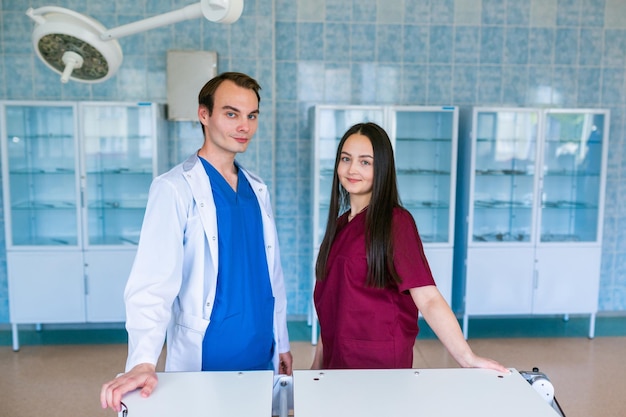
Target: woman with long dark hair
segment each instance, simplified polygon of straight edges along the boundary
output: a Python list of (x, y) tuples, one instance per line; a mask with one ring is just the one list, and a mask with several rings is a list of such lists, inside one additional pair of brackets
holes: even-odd
[(338, 146), (326, 231), (317, 258), (314, 298), (321, 331), (312, 366), (313, 369), (335, 369), (412, 368), (413, 348), (418, 332), (418, 310), (453, 357), (463, 367), (489, 368), (502, 372), (509, 371), (495, 361), (475, 355), (465, 340), (455, 316), (435, 285), (413, 217), (400, 203), (397, 186), (393, 150), (387, 132), (375, 123), (359, 123), (347, 130)]

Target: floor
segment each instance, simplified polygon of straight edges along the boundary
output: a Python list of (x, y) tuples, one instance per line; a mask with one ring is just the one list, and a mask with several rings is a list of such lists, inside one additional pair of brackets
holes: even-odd
[[(45, 343), (32, 343), (35, 337), (25, 332), (20, 352), (13, 352), (9, 343), (0, 343), (0, 416), (23, 417), (43, 416), (50, 417), (115, 417), (115, 412), (100, 409), (99, 392), (101, 384), (123, 369), (126, 353), (126, 344), (115, 339), (115, 332), (105, 335), (106, 343), (92, 343), (90, 339), (77, 340), (74, 332), (42, 331), (40, 335), (62, 334), (64, 339)], [(626, 401), (623, 396), (626, 391), (626, 336), (599, 336), (593, 339), (585, 337), (482, 337), (470, 338), (469, 343), (477, 354), (493, 358), (511, 368), (527, 370), (537, 367), (549, 377), (555, 388), (556, 397), (566, 417), (626, 417)], [(428, 335), (428, 330), (415, 343), (414, 368), (443, 368), (456, 366), (438, 340)], [(292, 348), (295, 369), (309, 369), (314, 348), (306, 338), (306, 329), (290, 327), (292, 338)], [(5, 331), (0, 340), (6, 342), (7, 336)], [(477, 334), (480, 326), (474, 326)]]

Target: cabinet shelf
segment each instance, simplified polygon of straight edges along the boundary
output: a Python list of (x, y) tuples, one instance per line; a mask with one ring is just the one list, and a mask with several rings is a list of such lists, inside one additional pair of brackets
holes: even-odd
[(474, 200), (474, 207), (477, 209), (509, 209), (513, 208), (518, 209), (533, 209), (532, 203), (521, 201), (494, 200)]
[(494, 233), (490, 233), (475, 235), (473, 237), (474, 242), (530, 242), (530, 235), (522, 233), (496, 232)]
[(149, 142), (153, 139), (149, 136), (143, 135), (137, 135), (131, 134), (122, 136), (114, 135), (107, 135), (98, 134), (94, 135), (87, 135), (83, 136), (86, 141), (93, 141), (116, 142), (123, 143), (133, 141), (144, 140)]
[[(569, 139), (558, 137), (560, 138), (546, 138), (545, 143), (548, 144), (552, 144), (556, 143), (561, 144), (568, 144), (575, 145), (577, 148), (581, 143), (581, 138), (569, 138)], [(601, 146), (603, 142), (598, 138), (589, 137), (589, 139), (584, 141), (584, 144), (588, 145), (592, 145)]]
[(579, 170), (581, 171), (575, 170), (548, 170), (543, 173), (543, 177), (560, 177), (583, 178), (597, 178), (601, 177), (601, 172), (590, 172)]
[(542, 234), (540, 238), (542, 242), (580, 242), (584, 239), (577, 235), (565, 234)]
[(427, 210), (438, 209), (450, 209), (450, 206), (448, 202), (438, 201), (420, 201), (408, 200), (403, 202), (404, 207), (408, 209), (423, 209)]
[(143, 200), (130, 200), (108, 201), (95, 201), (89, 204), (89, 209), (98, 210), (145, 210), (147, 199)]
[(434, 235), (420, 232), (420, 237), (423, 243), (425, 244), (429, 244), (445, 242), (449, 239), (447, 235), (436, 234)]
[(534, 173), (522, 170), (506, 169), (487, 169), (485, 170), (476, 170), (475, 173), (478, 176), (528, 176), (533, 177)]
[(25, 247), (29, 246), (48, 247), (56, 247), (54, 248), (63, 247), (76, 246), (78, 243), (76, 239), (72, 238), (68, 238), (64, 239), (59, 237), (60, 238), (38, 237), (30, 237), (22, 236), (14, 240), (16, 245)]
[(428, 175), (445, 176), (449, 176), (451, 175), (450, 171), (431, 169), (409, 168), (397, 168), (397, 175)]
[(113, 245), (130, 246), (137, 246), (139, 241), (139, 236), (124, 237), (124, 236), (101, 236), (96, 239), (92, 240), (91, 244), (95, 246), (109, 246)]
[(13, 142), (18, 142), (24, 140), (32, 142), (32, 141), (45, 140), (55, 140), (53, 141), (66, 140), (73, 141), (74, 136), (70, 134), (52, 134), (54, 133), (46, 134), (26, 134), (24, 135), (17, 133), (12, 135), (10, 139)]
[(582, 202), (568, 201), (546, 201), (542, 203), (542, 208), (547, 209), (552, 209), (583, 210), (587, 209), (596, 210), (598, 209), (598, 204), (590, 204)]
[(135, 168), (133, 169), (121, 167), (119, 168), (113, 168), (98, 170), (90, 170), (86, 173), (89, 175), (148, 175), (152, 176), (153, 174), (151, 168), (143, 168), (139, 169)]
[(54, 202), (32, 201), (28, 201), (26, 202), (22, 202), (11, 204), (11, 208), (15, 210), (75, 210), (77, 205), (73, 202), (63, 201)]
[(448, 143), (449, 145), (451, 142), (451, 140), (448, 136), (447, 138), (439, 137), (428, 138), (424, 137), (397, 137), (395, 142), (425, 142), (429, 143), (434, 142)]
[(525, 138), (500, 137), (480, 137), (476, 138), (476, 142), (478, 142), (482, 143), (484, 142), (497, 144), (495, 143), (521, 143), (525, 144), (529, 142), (529, 139)]
[(70, 168), (54, 168), (52, 169), (14, 169), (9, 171), (9, 176), (22, 175), (29, 175), (33, 176), (38, 175), (64, 175), (75, 176), (75, 170)]

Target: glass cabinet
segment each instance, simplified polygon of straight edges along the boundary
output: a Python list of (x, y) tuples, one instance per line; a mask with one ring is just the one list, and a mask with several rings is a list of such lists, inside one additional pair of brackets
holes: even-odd
[(84, 160), (85, 202), (87, 225), (86, 243), (88, 246), (137, 244), (150, 184), (156, 171), (154, 149), (155, 126), (153, 120), (154, 109), (150, 106), (122, 105), (113, 106), (90, 103), (81, 106), (81, 124)]
[(453, 107), (395, 107), (390, 114), (392, 127), (390, 133), (394, 139), (395, 147), (396, 169), (399, 191), (403, 205), (411, 212), (419, 228), (421, 238), (424, 243), (433, 244), (437, 243), (452, 244), (453, 237), (456, 167), (457, 108)]
[(458, 224), (466, 218), (463, 238), (467, 245), (458, 245), (455, 263), (455, 273), (465, 284), (464, 333), (468, 335), (468, 317), (472, 315), (539, 314), (587, 314), (591, 316), (589, 334), (593, 337), (599, 284), (604, 197), (609, 113), (605, 110), (565, 109), (476, 108), (463, 110), (461, 134), (469, 155), (460, 161), (461, 171), (468, 180), (459, 190)]
[(473, 242), (531, 242), (533, 204), (535, 189), (535, 169), (537, 157), (538, 115), (536, 111), (516, 110), (514, 111), (484, 111), (476, 114), (476, 138), (473, 151), (475, 156), (473, 171), (474, 177), (472, 198), (473, 208), (473, 231), (471, 238)]
[[(313, 222), (313, 265), (326, 228), (337, 147), (344, 133), (354, 124), (362, 122), (374, 122), (386, 129), (394, 148), (396, 171), (401, 202), (412, 214), (416, 222), (433, 275), (444, 298), (450, 302), (452, 283), (452, 259), (453, 255), (458, 112), (457, 107), (425, 106), (344, 106), (320, 105), (313, 108), (311, 114), (314, 149), (312, 157), (313, 174), (312, 195), (314, 209)], [(317, 327), (313, 325), (312, 343), (317, 343)], [(313, 270), (311, 281), (315, 281)]]
[(18, 349), (17, 328), (18, 323), (124, 322), (123, 290), (134, 256), (150, 184), (155, 175), (165, 169), (165, 157), (159, 153), (165, 130), (162, 106), (151, 103), (80, 102), (20, 102), (0, 101), (2, 133), (2, 168), (10, 316), (14, 331), (14, 348)]
[(76, 247), (80, 245), (79, 210), (78, 197), (79, 193), (78, 170), (77, 128), (74, 116), (76, 109), (75, 105), (59, 106), (46, 106), (12, 105), (6, 107), (4, 127), (6, 132), (3, 151), (5, 172), (4, 176), (8, 192), (5, 210), (11, 220), (7, 229), (7, 248), (33, 246), (62, 247)]
[(556, 242), (597, 242), (599, 234), (600, 201), (603, 178), (603, 139), (606, 113), (587, 113), (560, 111), (551, 111), (546, 114), (544, 150), (544, 164), (542, 172), (540, 234), (541, 243)]

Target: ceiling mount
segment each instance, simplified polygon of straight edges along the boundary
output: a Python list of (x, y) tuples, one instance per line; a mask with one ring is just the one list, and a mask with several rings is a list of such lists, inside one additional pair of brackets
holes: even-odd
[(199, 2), (180, 9), (108, 30), (98, 21), (74, 11), (56, 6), (45, 6), (37, 9), (29, 8), (26, 13), (35, 23), (32, 38), (35, 50), (40, 59), (50, 68), (61, 75), (61, 82), (65, 83), (71, 80), (88, 83), (102, 82), (114, 75), (123, 60), (123, 54), (120, 43), (115, 39), (186, 20), (203, 17), (212, 22), (229, 24), (238, 20), (243, 10), (243, 0), (202, 0)]

